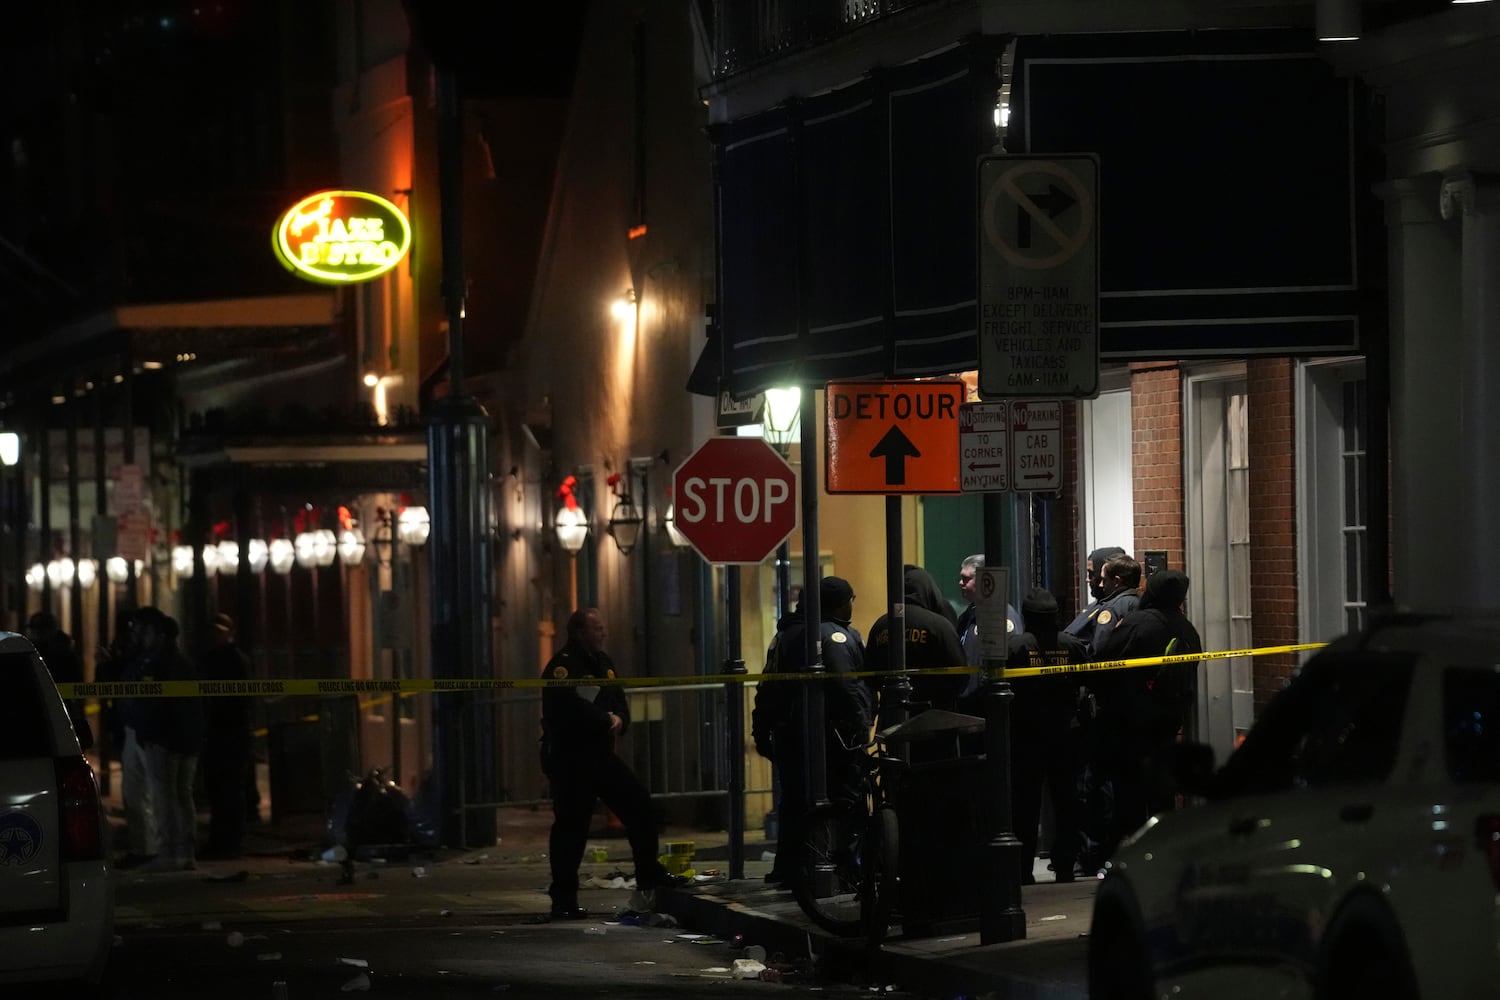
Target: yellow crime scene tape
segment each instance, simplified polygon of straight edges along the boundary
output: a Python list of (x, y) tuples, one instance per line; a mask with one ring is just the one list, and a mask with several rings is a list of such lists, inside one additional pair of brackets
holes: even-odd
[[(594, 685), (609, 685), (630, 688), (659, 688), (738, 683), (747, 684), (827, 679), (827, 672), (802, 672), (794, 673), (744, 673), (662, 677), (582, 677), (562, 679), (527, 678), (291, 679), (254, 679), (231, 681), (182, 680), (164, 681), (59, 683), (59, 692), (65, 699), (92, 699), (190, 697), (270, 697), (380, 694), (388, 696), (464, 692), (480, 692)], [(1026, 668), (1006, 668), (1002, 675), (1005, 680), (1048, 674), (1081, 673), (1179, 663), (1281, 654), (1320, 649), (1327, 643), (1303, 643), (1275, 646)], [(977, 673), (981, 668), (966, 666), (935, 668), (909, 668), (899, 671), (862, 671), (836, 675), (840, 677), (881, 678), (895, 674), (940, 676)]]

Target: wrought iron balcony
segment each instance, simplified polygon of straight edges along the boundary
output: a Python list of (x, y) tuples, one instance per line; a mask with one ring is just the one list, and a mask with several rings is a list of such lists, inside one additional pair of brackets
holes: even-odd
[(706, 0), (712, 3), (715, 49), (715, 79), (724, 79), (791, 54), (833, 41), (872, 23), (941, 0)]

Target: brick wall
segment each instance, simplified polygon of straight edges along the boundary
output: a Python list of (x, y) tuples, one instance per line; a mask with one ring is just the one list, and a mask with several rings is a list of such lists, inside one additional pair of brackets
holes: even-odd
[[(1247, 364), (1248, 403), (1249, 496), (1252, 638), (1255, 647), (1298, 642), (1298, 587), (1296, 566), (1297, 524), (1295, 463), (1296, 447), (1293, 364), (1289, 358), (1252, 360)], [(1283, 686), (1298, 661), (1295, 654), (1255, 657), (1253, 665), (1256, 717), (1270, 697)]]
[(1185, 565), (1185, 512), (1183, 484), (1181, 376), (1176, 364), (1144, 363), (1132, 365), (1131, 400), (1135, 551), (1130, 554), (1144, 562), (1145, 550), (1166, 550), (1169, 566), (1180, 569)]

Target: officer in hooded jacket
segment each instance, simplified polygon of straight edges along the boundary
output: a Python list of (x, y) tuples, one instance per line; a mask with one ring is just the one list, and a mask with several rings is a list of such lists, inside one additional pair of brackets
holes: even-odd
[[(957, 629), (957, 617), (932, 575), (920, 566), (908, 564), (904, 567), (905, 627), (904, 665), (907, 669), (961, 667), (967, 663)], [(933, 676), (911, 675), (911, 700), (914, 710), (929, 707), (955, 711), (968, 681), (967, 674)], [(866, 661), (869, 671), (891, 670), (892, 641), (890, 617), (887, 613), (878, 618), (869, 631), (866, 649)], [(880, 693), (879, 724), (883, 729), (901, 717), (894, 707), (884, 703), (889, 694), (883, 689)]]
[[(554, 819), (549, 838), (551, 917), (560, 920), (584, 919), (589, 914), (578, 905), (578, 874), (595, 806), (601, 799), (626, 828), (635, 867), (637, 887), (643, 891), (686, 885), (687, 879), (668, 872), (659, 860), (659, 835), (652, 811), (650, 793), (614, 750), (615, 740), (624, 734), (630, 723), (629, 703), (622, 685), (616, 684), (566, 685), (544, 687), (542, 698), (542, 767), (550, 782)], [(546, 665), (541, 676), (546, 680), (615, 679), (614, 664), (603, 648), (608, 632), (598, 608), (576, 610), (567, 622), (567, 642)]]

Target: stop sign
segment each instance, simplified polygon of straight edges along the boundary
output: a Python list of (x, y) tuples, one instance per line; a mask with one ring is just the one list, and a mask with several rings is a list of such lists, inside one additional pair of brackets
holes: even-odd
[(715, 563), (759, 564), (797, 527), (798, 496), (795, 470), (770, 446), (760, 438), (718, 437), (707, 440), (676, 471), (672, 482), (676, 526), (706, 560)]

